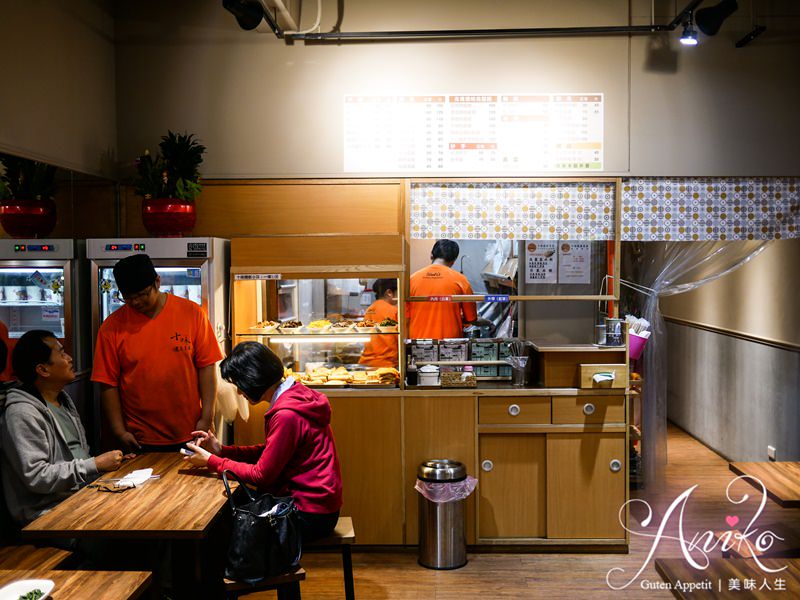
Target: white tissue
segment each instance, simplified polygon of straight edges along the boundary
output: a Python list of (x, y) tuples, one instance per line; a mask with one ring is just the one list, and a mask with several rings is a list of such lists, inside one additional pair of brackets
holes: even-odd
[(615, 378), (615, 372), (600, 372), (594, 374), (592, 378), (594, 382), (599, 383), (607, 381), (613, 381)]
[(153, 470), (152, 468), (147, 468), (134, 471), (124, 477), (116, 483), (116, 487), (126, 488), (133, 487), (137, 487), (142, 485), (149, 480), (152, 474)]

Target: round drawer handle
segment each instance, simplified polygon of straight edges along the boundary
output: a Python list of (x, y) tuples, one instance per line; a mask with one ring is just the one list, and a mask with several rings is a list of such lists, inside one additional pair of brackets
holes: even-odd
[(508, 414), (513, 417), (515, 417), (519, 415), (521, 411), (520, 405), (516, 404), (511, 404), (508, 408)]
[(622, 462), (618, 459), (614, 459), (610, 461), (609, 466), (610, 470), (615, 473), (619, 472), (622, 468)]
[(481, 466), (482, 470), (486, 472), (489, 472), (493, 470), (494, 466), (494, 465), (492, 461), (487, 459), (487, 460), (482, 461)]
[(594, 414), (594, 413), (596, 409), (595, 405), (592, 403), (586, 403), (583, 407), (583, 413), (588, 416)]

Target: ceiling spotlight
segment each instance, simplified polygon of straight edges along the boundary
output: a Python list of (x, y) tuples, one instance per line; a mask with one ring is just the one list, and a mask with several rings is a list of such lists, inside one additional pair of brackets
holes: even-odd
[(680, 39), (681, 44), (688, 46), (694, 46), (698, 44), (698, 39), (697, 32), (693, 25), (692, 13), (689, 13), (688, 17), (685, 23)]
[(258, 0), (223, 0), (222, 4), (224, 8), (234, 15), (241, 29), (249, 31), (258, 28), (264, 17), (264, 8)]
[(698, 10), (695, 16), (695, 22), (699, 30), (706, 35), (711, 36), (715, 35), (719, 30), (724, 21), (734, 12), (738, 9), (738, 4), (736, 0), (723, 0), (715, 6)]

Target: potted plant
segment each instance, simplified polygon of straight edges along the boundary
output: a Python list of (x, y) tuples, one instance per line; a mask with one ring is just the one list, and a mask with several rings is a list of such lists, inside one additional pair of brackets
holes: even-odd
[(145, 227), (151, 234), (158, 236), (180, 236), (190, 234), (196, 222), (195, 200), (201, 190), (199, 168), (206, 148), (197, 141), (193, 134), (177, 134), (169, 130), (167, 135), (161, 137), (158, 154), (152, 155), (147, 151), (136, 160), (137, 177), (135, 181), (136, 193), (143, 197), (142, 216)]
[(56, 223), (56, 207), (53, 198), (56, 188), (55, 177), (57, 167), (36, 161), (0, 153), (0, 163), (3, 167), (0, 177), (0, 224), (9, 235), (16, 238), (33, 238), (44, 237), (51, 233)]

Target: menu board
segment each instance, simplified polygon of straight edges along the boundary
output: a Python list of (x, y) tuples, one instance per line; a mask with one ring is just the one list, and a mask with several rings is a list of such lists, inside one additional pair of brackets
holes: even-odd
[(526, 244), (526, 283), (557, 283), (557, 241), (528, 241)]
[(343, 129), (344, 137), (344, 170), (350, 172), (464, 172), (603, 171), (603, 93), (561, 94), (545, 93), (540, 94), (489, 94), (369, 96), (345, 95), (344, 100)]

